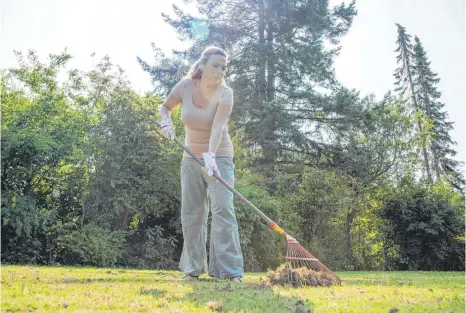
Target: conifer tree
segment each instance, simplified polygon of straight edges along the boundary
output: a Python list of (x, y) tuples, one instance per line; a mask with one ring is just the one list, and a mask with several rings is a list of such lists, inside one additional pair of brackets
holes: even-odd
[(441, 93), (437, 89), (436, 85), (440, 82), (438, 75), (431, 70), (431, 63), (428, 59), (426, 52), (419, 38), (415, 35), (414, 56), (414, 83), (417, 96), (420, 106), (429, 123), (429, 136), (427, 137), (432, 167), (437, 179), (442, 178), (445, 174), (457, 189), (461, 190), (464, 185), (464, 179), (459, 169), (460, 163), (452, 158), (457, 154), (453, 147), (456, 143), (452, 139), (449, 133), (453, 128), (453, 123), (448, 120), (448, 115), (444, 108), (445, 104), (440, 101)]
[(399, 53), (397, 57), (397, 63), (401, 65), (395, 71), (394, 76), (396, 80), (395, 85), (397, 86), (396, 91), (400, 91), (404, 96), (412, 105), (412, 110), (411, 114), (415, 120), (420, 141), (420, 149), (422, 153), (423, 167), (423, 171), (427, 176), (428, 181), (432, 181), (432, 176), (427, 147), (426, 133), (423, 124), (421, 112), (422, 112), (416, 92), (414, 82), (414, 72), (415, 70), (413, 45), (411, 41), (411, 36), (406, 31), (405, 27), (397, 23), (398, 33), (397, 43), (398, 47), (395, 51)]

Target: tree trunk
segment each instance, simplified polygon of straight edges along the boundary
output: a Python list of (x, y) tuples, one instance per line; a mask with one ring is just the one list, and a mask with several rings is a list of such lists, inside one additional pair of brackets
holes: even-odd
[(351, 229), (352, 223), (355, 217), (355, 212), (350, 206), (348, 210), (348, 212), (346, 216), (345, 231), (345, 238), (346, 254), (348, 257), (348, 259), (351, 263), (352, 266), (354, 262), (353, 261), (354, 259), (352, 251), (351, 236)]
[[(426, 145), (424, 138), (421, 143), (423, 156), (424, 160), (424, 165), (428, 180), (432, 183), (432, 175), (429, 163)], [(413, 100), (416, 113), (421, 110), (420, 109), (416, 98), (416, 94), (414, 89), (414, 85), (412, 79), (412, 75), (410, 69), (409, 64), (407, 64), (407, 70), (409, 82)], [(417, 119), (418, 128), (420, 133), (422, 137), (423, 135), (423, 127), (420, 119)]]
[(259, 54), (258, 58), (259, 62), (258, 67), (259, 65), (258, 89), (259, 87), (258, 94), (258, 106), (261, 108), (266, 97), (265, 90), (266, 90), (265, 71), (266, 64), (265, 47), (265, 10), (264, 3), (260, 0), (259, 9), (259, 26), (258, 24), (259, 32)]
[(436, 179), (439, 180), (441, 179), (441, 172), (440, 168), (439, 159), (437, 152), (437, 151), (434, 150), (436, 149), (432, 149), (433, 159), (433, 168), (436, 175)]
[(267, 34), (267, 75), (267, 101), (274, 101), (274, 68), (275, 60), (273, 48), (273, 22), (272, 20), (274, 12), (273, 0), (268, 0), (267, 5), (268, 5), (267, 9), (268, 13)]

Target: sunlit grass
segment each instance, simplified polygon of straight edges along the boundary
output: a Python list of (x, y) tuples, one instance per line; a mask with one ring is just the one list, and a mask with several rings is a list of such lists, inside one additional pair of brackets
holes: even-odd
[(125, 269), (67, 267), (2, 266), (2, 312), (208, 312), (218, 310), (226, 312), (390, 312), (458, 312), (465, 312), (465, 277), (463, 272), (343, 272), (337, 273), (343, 281), (342, 286), (293, 288), (278, 286), (270, 286), (263, 284), (266, 273), (253, 273), (246, 275), (244, 285), (238, 285), (224, 281), (218, 281), (207, 276), (203, 277), (201, 281), (193, 283), (180, 282), (183, 273), (171, 271), (157, 271)]

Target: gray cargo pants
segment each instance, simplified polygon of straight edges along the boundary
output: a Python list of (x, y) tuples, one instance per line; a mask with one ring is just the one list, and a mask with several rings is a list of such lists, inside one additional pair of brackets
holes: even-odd
[[(206, 241), (207, 237), (207, 221), (209, 210), (207, 191), (209, 194), (212, 217), (210, 240), (208, 275), (223, 279), (244, 276), (243, 260), (238, 231), (238, 227), (233, 204), (233, 193), (225, 187), (213, 177), (209, 177), (201, 168), (195, 159), (183, 157), (181, 164), (181, 176), (182, 198), (181, 218), (184, 241), (179, 267), (186, 274), (197, 276), (207, 271)], [(217, 157), (216, 161), (221, 177), (234, 187), (234, 164), (231, 157)]]

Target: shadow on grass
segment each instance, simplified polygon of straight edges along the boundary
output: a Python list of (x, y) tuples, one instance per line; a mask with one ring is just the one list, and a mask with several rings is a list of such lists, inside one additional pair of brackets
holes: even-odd
[[(156, 282), (177, 281), (181, 276), (177, 274), (166, 273), (162, 272), (156, 272), (147, 275), (147, 277), (118, 277), (118, 275), (111, 273), (113, 277), (108, 277), (108, 275), (104, 274), (100, 277), (84, 278), (64, 278), (60, 279), (61, 282), (67, 284), (79, 284), (102, 283), (131, 283), (140, 282), (144, 283), (149, 284)], [(52, 281), (53, 284), (57, 283), (56, 281)]]
[[(195, 282), (180, 282), (191, 287), (191, 292), (182, 296), (169, 297), (168, 301), (173, 302), (179, 302), (194, 305), (201, 310), (207, 312), (216, 311), (255, 312), (313, 312), (309, 309), (314, 305), (308, 300), (302, 300), (298, 297), (285, 295), (274, 291), (271, 286), (259, 283), (247, 282), (241, 284), (233, 283), (229, 281), (219, 281), (214, 278), (202, 278)], [(164, 290), (155, 289), (140, 291), (140, 295), (156, 297), (165, 294)]]
[(155, 289), (151, 289), (147, 290), (142, 290), (138, 293), (141, 295), (145, 296), (160, 297), (166, 294), (166, 292), (165, 290)]
[[(84, 278), (73, 278), (75, 277), (58, 278), (56, 282), (56, 280), (48, 282), (50, 284), (55, 284), (58, 282), (66, 284), (80, 284), (103, 283), (131, 283), (140, 282), (144, 283), (149, 284), (156, 282), (178, 282), (182, 278), (184, 274), (180, 272), (171, 273), (161, 272), (153, 272), (155, 273), (148, 274), (147, 277), (118, 277), (118, 275), (111, 273), (113, 277), (110, 277), (106, 274), (101, 274), (104, 275), (100, 277)], [(217, 278), (200, 278), (199, 281), (202, 282), (218, 282)]]
[(443, 273), (445, 274), (434, 272), (377, 272), (363, 272), (363, 274), (356, 272), (350, 272), (342, 273), (340, 277), (342, 280), (342, 286), (370, 286), (393, 287), (399, 287), (403, 286), (413, 288), (448, 287), (453, 287), (464, 286), (464, 272), (452, 273)]
[[(154, 282), (154, 278), (153, 277), (143, 278), (104, 278), (100, 277), (102, 278), (90, 278), (86, 279), (70, 278), (64, 278), (60, 280), (61, 283), (68, 284), (82, 284), (103, 283), (128, 283), (143, 282), (149, 284)], [(50, 284), (55, 284), (58, 282), (56, 281), (51, 281)]]

